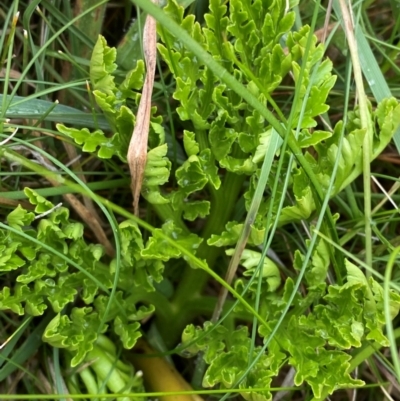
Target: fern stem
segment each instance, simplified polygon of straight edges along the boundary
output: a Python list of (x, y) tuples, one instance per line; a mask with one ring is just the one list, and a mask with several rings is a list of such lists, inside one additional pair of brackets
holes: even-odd
[[(206, 259), (208, 265), (213, 270), (216, 261), (221, 252), (221, 248), (209, 246), (206, 241), (210, 238), (212, 234), (220, 234), (223, 230), (231, 215), (243, 183), (244, 177), (231, 173), (227, 173), (223, 182), (218, 191), (212, 191), (211, 211), (201, 235), (204, 240), (197, 252), (196, 256), (200, 259)], [(193, 310), (185, 307), (201, 293), (210, 276), (202, 269), (193, 269), (188, 267), (178, 285), (172, 302), (174, 310), (179, 311), (179, 316), (177, 316), (173, 327), (166, 326), (166, 336), (172, 343), (176, 341), (181, 334), (184, 327), (193, 316)]]

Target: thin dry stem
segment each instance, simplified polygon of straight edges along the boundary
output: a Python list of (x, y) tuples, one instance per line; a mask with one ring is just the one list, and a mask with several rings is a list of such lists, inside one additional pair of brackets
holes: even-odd
[[(115, 251), (100, 223), (89, 209), (73, 194), (64, 194), (63, 197), (74, 209), (91, 230), (99, 243), (103, 245), (107, 254), (112, 257), (115, 255)], [(38, 152), (32, 150), (24, 146), (18, 145), (12, 147), (13, 150), (24, 150), (31, 153), (32, 155), (41, 165), (54, 172), (58, 172), (52, 163)], [(55, 187), (60, 185), (60, 183), (48, 176), (45, 178)]]
[(328, 34), (329, 31), (330, 33), (329, 26), (330, 28), (329, 22), (331, 14), (332, 6), (332, 0), (329, 0), (324, 25), (322, 32), (321, 43), (325, 44), (325, 41)]
[[(63, 145), (67, 153), (69, 158), (72, 162), (72, 167), (74, 168), (74, 172), (76, 172), (78, 177), (85, 183), (87, 183), (86, 177), (83, 172), (78, 156), (76, 148), (72, 145), (64, 141), (63, 140)], [(92, 214), (93, 218), (98, 222), (101, 227), (102, 225), (102, 221), (97, 211), (91, 198), (87, 197), (88, 196), (83, 196), (83, 200), (84, 204), (88, 211)]]

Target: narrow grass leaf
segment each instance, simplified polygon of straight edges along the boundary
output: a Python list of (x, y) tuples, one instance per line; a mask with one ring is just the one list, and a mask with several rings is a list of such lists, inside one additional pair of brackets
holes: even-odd
[[(276, 152), (281, 145), (283, 141), (276, 131), (272, 130), (271, 138), (269, 146), (265, 156), (256, 190), (253, 198), (238, 242), (226, 273), (225, 280), (230, 285), (235, 275), (245, 247), (251, 231), (251, 227), (255, 220), (262, 200), (264, 191), (267, 183)], [(226, 288), (222, 287), (211, 321), (216, 322), (220, 316), (228, 292)]]
[[(13, 372), (17, 369), (29, 359), (38, 349), (42, 344), (42, 335), (47, 325), (51, 319), (53, 317), (51, 313), (47, 313), (40, 322), (34, 329), (29, 336), (24, 342), (16, 351), (10, 359), (0, 370), (0, 383), (4, 380)], [(0, 398), (3, 398), (2, 394)]]
[(384, 309), (386, 324), (386, 332), (388, 338), (390, 342), (390, 348), (394, 369), (398, 383), (400, 383), (400, 363), (398, 353), (398, 349), (394, 332), (392, 320), (393, 319), (392, 315), (390, 293), (390, 286), (391, 278), (393, 267), (397, 260), (400, 252), (400, 247), (396, 247), (392, 253), (386, 267), (384, 283), (383, 287), (384, 291), (383, 295), (384, 301)]
[[(98, 127), (105, 130), (110, 129), (109, 124), (103, 115), (99, 114), (95, 116), (96, 120), (92, 114), (86, 113), (72, 107), (59, 104), (56, 105), (52, 102), (35, 98), (26, 99), (19, 96), (14, 96), (11, 103), (7, 108), (4, 115), (5, 118), (14, 119), (24, 118), (39, 119), (45, 116), (43, 120), (48, 121), (68, 123), (89, 128), (96, 128), (96, 122)], [(7, 103), (12, 99), (0, 94), (0, 103), (2, 103), (5, 98)], [(53, 106), (54, 108), (46, 115), (46, 114)]]
[(24, 332), (27, 327), (32, 320), (32, 316), (27, 316), (24, 320), (19, 326), (15, 332), (7, 339), (7, 343), (1, 345), (0, 362), (0, 368), (1, 368), (6, 360), (6, 359), (14, 348), (19, 339)]

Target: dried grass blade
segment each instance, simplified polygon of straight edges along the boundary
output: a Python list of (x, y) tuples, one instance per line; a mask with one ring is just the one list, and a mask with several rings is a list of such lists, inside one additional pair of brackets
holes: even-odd
[[(146, 75), (143, 88), (142, 95), (139, 106), (135, 125), (129, 146), (127, 158), (131, 175), (131, 187), (133, 198), (134, 213), (138, 216), (138, 206), (140, 194), (147, 157), (147, 148), (151, 110), (151, 101), (154, 81), (156, 62), (156, 21), (152, 16), (148, 15), (145, 23), (143, 37), (143, 47), (146, 65)], [(152, 0), (155, 4), (157, 0)]]

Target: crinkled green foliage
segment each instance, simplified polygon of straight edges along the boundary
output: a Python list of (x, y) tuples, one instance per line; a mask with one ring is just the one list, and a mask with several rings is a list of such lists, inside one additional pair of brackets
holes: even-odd
[(315, 202), (309, 180), (304, 170), (300, 168), (301, 169), (294, 169), (292, 174), (293, 180), (293, 185), (292, 189), (294, 194), (295, 204), (294, 206), (288, 206), (283, 209), (279, 219), (280, 223), (284, 224), (298, 220), (304, 219), (308, 219), (311, 215), (315, 208)]
[[(181, 255), (156, 232), (154, 237), (150, 237), (144, 246), (141, 232), (135, 223), (128, 221), (120, 223), (120, 230), (123, 260), (120, 266), (120, 283), (121, 289), (116, 292), (110, 304), (110, 295), (105, 291), (112, 288), (117, 266), (114, 259), (107, 267), (102, 246), (95, 244), (87, 244), (84, 239), (84, 225), (71, 221), (68, 209), (62, 207), (53, 209), (54, 205), (31, 189), (24, 189), (31, 203), (36, 206), (35, 213), (29, 212), (19, 206), (6, 217), (10, 227), (29, 235), (25, 238), (9, 230), (0, 230), (0, 272), (14, 272), (13, 282), (5, 282), (0, 294), (0, 310), (10, 310), (19, 315), (41, 316), (50, 307), (56, 314), (43, 333), (43, 340), (57, 347), (65, 348), (73, 354), (71, 362), (75, 367), (84, 359), (86, 354), (91, 351), (99, 333), (106, 331), (110, 323), (125, 348), (132, 348), (140, 334), (140, 321), (155, 312), (152, 305), (136, 307), (135, 288), (126, 284), (132, 282), (148, 291), (154, 291), (153, 283), (161, 281), (165, 262), (171, 257), (177, 257)], [(193, 253), (201, 241), (196, 235), (183, 236), (171, 221), (161, 231)], [(65, 257), (64, 259), (43, 247), (30, 241), (29, 237), (34, 238)], [(34, 222), (35, 216), (45, 211), (52, 211), (48, 214)], [(72, 263), (80, 266), (81, 270), (76, 269)], [(100, 328), (101, 321), (108, 323)], [(74, 307), (79, 302), (82, 306)]]
[[(325, 288), (325, 281), (328, 271), (330, 264), (330, 258), (328, 245), (323, 240), (319, 240), (316, 246), (307, 270), (305, 275), (305, 279), (307, 283), (308, 289), (321, 287)], [(298, 249), (295, 253), (294, 262), (294, 267), (300, 271), (304, 260), (304, 256)], [(309, 245), (310, 241), (308, 239), (305, 244)]]
[[(268, 2), (245, 0), (231, 0), (228, 7), (216, 0), (210, 2), (210, 13), (205, 15), (206, 26), (201, 28), (191, 15), (184, 17), (183, 9), (171, 0), (163, 10), (183, 27), (200, 44), (263, 103), (268, 103), (268, 97), (291, 69), (297, 83), (300, 73), (300, 59), (303, 64), (303, 78), (299, 87), (300, 99), (296, 104), (292, 121), (292, 128), (300, 127), (299, 145), (303, 148), (314, 148), (314, 152), (306, 152), (306, 158), (312, 167), (323, 188), (327, 188), (335, 160), (340, 157), (339, 167), (333, 192), (333, 196), (361, 172), (362, 162), (361, 144), (365, 133), (351, 122), (347, 124), (341, 155), (336, 154), (343, 126), (339, 121), (332, 132), (312, 129), (317, 125), (317, 118), (329, 109), (326, 99), (336, 80), (332, 73), (332, 62), (327, 59), (323, 60), (324, 49), (313, 36), (306, 61), (303, 57), (310, 30), (306, 25), (297, 32), (290, 32), (294, 19), (294, 13), (286, 10), (287, 5), (284, 1)], [(190, 120), (194, 128), (193, 132), (184, 132), (184, 145), (189, 158), (176, 172), (179, 190), (171, 195), (175, 211), (182, 210), (184, 218), (190, 220), (205, 215), (186, 211), (191, 205), (193, 194), (204, 190), (208, 183), (215, 186), (215, 182), (204, 174), (199, 158), (203, 151), (211, 149), (217, 168), (222, 168), (236, 174), (255, 175), (268, 147), (271, 128), (263, 118), (223, 83), (219, 82), (193, 54), (164, 29), (160, 27), (159, 32), (162, 44), (157, 45), (160, 52), (176, 79), (176, 88), (173, 97), (180, 102), (177, 111), (182, 121)], [(281, 225), (311, 217), (316, 207), (316, 202), (308, 177), (299, 166), (288, 166), (292, 175), (291, 187), (293, 204), (285, 207), (279, 218)], [(378, 127), (374, 147), (381, 151), (391, 138), (399, 122), (393, 113), (400, 110), (397, 102), (393, 99), (382, 102), (372, 116)], [(256, 182), (254, 182), (245, 198), (251, 200)], [(203, 143), (205, 132), (208, 138), (208, 144)], [(299, 123), (301, 110), (305, 101), (305, 106)], [(281, 42), (285, 38), (286, 50)]]
[(172, 243), (164, 238), (167, 237), (174, 241), (174, 243), (194, 253), (202, 241), (201, 238), (194, 234), (183, 233), (182, 229), (178, 228), (172, 220), (170, 220), (163, 224), (162, 228), (154, 230), (153, 236), (149, 238), (144, 248), (141, 252), (141, 256), (145, 259), (158, 259), (165, 262), (172, 258), (178, 258), (183, 256), (182, 251), (171, 244)]
[[(265, 256), (262, 267), (261, 275), (267, 285), (265, 292), (271, 292), (276, 290), (280, 286), (281, 282), (280, 274), (279, 270), (277, 266), (272, 260)], [(255, 275), (258, 277), (260, 275), (256, 273), (256, 269), (260, 261), (261, 257), (261, 253), (249, 249), (245, 249), (242, 253), (241, 258), (241, 265), (247, 270), (242, 274), (245, 276), (251, 276)], [(233, 255), (235, 250), (233, 249), (229, 249), (226, 251), (227, 255)]]
[[(131, 221), (125, 221), (120, 224), (121, 250), (122, 260), (120, 266), (120, 279), (121, 283), (131, 281), (138, 287), (140, 286), (148, 291), (154, 291), (153, 283), (162, 281), (162, 273), (164, 269), (164, 264), (162, 260), (149, 258), (147, 259), (143, 258), (142, 253), (144, 246), (141, 233), (136, 223)], [(116, 267), (115, 261), (111, 263), (111, 271), (115, 271)]]
[(48, 212), (54, 206), (51, 202), (47, 200), (43, 197), (39, 195), (34, 191), (33, 192), (30, 188), (26, 188), (25, 187), (24, 192), (27, 196), (29, 200), (32, 205), (36, 205), (35, 210), (36, 213), (41, 213)]
[[(361, 380), (353, 379), (349, 373), (351, 356), (345, 350), (361, 347), (363, 341), (374, 341), (380, 346), (388, 346), (388, 341), (383, 333), (385, 323), (383, 309), (383, 287), (372, 278), (367, 279), (358, 267), (346, 261), (348, 274), (346, 283), (342, 285), (323, 285), (317, 280), (325, 280), (328, 261), (326, 245), (321, 241), (314, 252), (313, 258), (307, 270), (310, 292), (304, 296), (298, 294), (292, 304), (292, 313), (287, 314), (274, 340), (270, 343), (267, 353), (258, 361), (254, 370), (244, 381), (249, 391), (253, 385), (248, 381), (254, 378), (259, 385), (265, 378), (264, 374), (269, 378), (276, 375), (282, 363), (287, 360), (296, 369), (295, 384), (300, 386), (304, 381), (310, 385), (316, 398), (320, 397), (323, 392), (331, 393), (342, 387), (364, 384)], [(244, 371), (249, 360), (249, 337), (246, 329), (240, 329), (233, 334), (220, 326), (215, 331), (211, 331), (212, 323), (206, 322), (203, 329), (188, 326), (182, 336), (183, 345), (190, 344), (185, 351), (192, 355), (201, 351), (205, 353), (203, 358), (209, 366), (204, 378), (203, 385), (208, 387), (220, 384), (227, 388), (231, 387)], [(262, 288), (260, 311), (272, 325), (276, 323), (293, 290), (293, 282), (288, 278), (283, 289), (268, 296), (268, 286)], [(256, 266), (260, 256), (257, 252), (245, 251), (242, 263), (245, 268)], [(390, 296), (392, 318), (398, 314), (400, 306), (400, 296), (391, 290)], [(271, 329), (260, 325), (259, 332), (262, 337), (268, 337)], [(236, 281), (236, 288), (242, 290), (244, 286), (243, 279)], [(269, 272), (272, 266), (268, 261), (264, 266), (263, 272)], [(263, 394), (259, 399), (270, 400), (271, 394)], [(295, 264), (301, 263), (302, 256), (297, 256), (298, 260)], [(270, 291), (278, 290), (269, 283)], [(250, 293), (257, 291), (250, 287)], [(317, 279), (311, 276), (316, 273)], [(263, 375), (255, 373), (263, 371)], [(271, 273), (275, 274), (274, 266)]]
[[(215, 327), (211, 322), (205, 322), (203, 329), (197, 328), (192, 324), (191, 324), (186, 327), (182, 335), (182, 345), (191, 344), (184, 348), (183, 355), (187, 357), (195, 355), (200, 351), (204, 352), (204, 359), (208, 364), (212, 362), (218, 354), (220, 352), (224, 350), (225, 346), (224, 342), (229, 336), (228, 330), (223, 326), (220, 325)], [(201, 339), (197, 340), (201, 333), (203, 335)], [(206, 334), (210, 332), (210, 336)], [(213, 330), (211, 334), (211, 329)]]
[[(243, 224), (235, 221), (231, 221), (226, 224), (225, 230), (220, 234), (222, 235), (212, 234), (210, 239), (206, 242), (210, 245), (219, 247), (226, 246), (230, 246), (236, 244), (238, 240), (243, 229)], [(250, 235), (247, 243), (250, 245), (260, 245), (263, 241), (265, 232), (265, 228), (254, 225), (251, 226)]]
[(143, 84), (144, 66), (143, 60), (138, 61), (134, 70), (128, 72), (125, 79), (122, 83), (117, 84), (114, 74), (117, 67), (115, 63), (116, 55), (116, 50), (107, 46), (105, 39), (100, 35), (93, 51), (90, 66), (90, 77), (92, 85), (94, 89), (93, 94), (98, 105), (105, 114), (114, 132), (111, 137), (105, 135), (104, 131), (98, 130), (91, 132), (86, 128), (78, 130), (58, 124), (57, 129), (65, 135), (71, 137), (78, 144), (83, 146), (83, 151), (90, 152), (96, 152), (98, 147), (98, 156), (101, 158), (110, 158), (114, 155), (119, 156), (122, 161), (126, 161), (126, 153), (133, 130), (136, 119), (128, 104), (129, 101), (136, 105), (140, 96), (135, 90), (141, 89)]
[(185, 129), (183, 138), (184, 148), (186, 153), (189, 157), (193, 155), (197, 155), (199, 152), (199, 148), (200, 150), (198, 143), (196, 142), (195, 135), (193, 132), (187, 131)]
[(147, 161), (145, 169), (141, 192), (145, 199), (152, 204), (162, 204), (169, 203), (169, 200), (160, 193), (159, 187), (167, 182), (169, 178), (171, 163), (167, 157), (166, 157), (168, 149), (166, 143), (150, 150), (147, 155)]
[(344, 352), (337, 350), (333, 350), (326, 346), (326, 341), (318, 335), (313, 332), (312, 328), (308, 331), (298, 324), (296, 317), (293, 317), (289, 323), (287, 338), (287, 350), (290, 355), (289, 362), (296, 370), (294, 381), (295, 385), (300, 385), (305, 381), (310, 385), (316, 398), (319, 398), (324, 391), (331, 393), (342, 386), (344, 387), (364, 384), (364, 381), (353, 379), (348, 372), (350, 365), (351, 356)]
[[(268, 105), (269, 96), (291, 70), (297, 84), (303, 67), (303, 73), (299, 93), (300, 99), (295, 106), (291, 130), (299, 129), (298, 143), (323, 188), (327, 190), (335, 162), (339, 157), (339, 166), (332, 195), (336, 194), (362, 172), (362, 144), (365, 133), (359, 126), (357, 112), (351, 115), (345, 128), (340, 120), (331, 132), (316, 129), (318, 117), (328, 111), (327, 98), (336, 80), (332, 73), (332, 61), (323, 58), (324, 50), (313, 36), (306, 60), (304, 54), (310, 30), (306, 25), (297, 32), (290, 31), (294, 22), (294, 13), (286, 10), (286, 1), (231, 0), (228, 7), (217, 0), (210, 0), (210, 12), (204, 16), (206, 26), (201, 29), (191, 15), (184, 17), (183, 9), (171, 0), (163, 10), (177, 22), (261, 102)], [(371, 279), (355, 283), (350, 274), (344, 285), (327, 285), (326, 278), (331, 261), (327, 244), (319, 240), (305, 273), (306, 295), (297, 294), (277, 336), (270, 344), (267, 351), (239, 386), (249, 390), (242, 394), (246, 399), (271, 400), (271, 393), (251, 394), (250, 387), (268, 387), (285, 360), (296, 368), (295, 384), (308, 382), (317, 398), (325, 391), (331, 393), (338, 388), (362, 383), (348, 375), (350, 356), (344, 351), (359, 346), (366, 340), (373, 340), (384, 346), (387, 341), (383, 333), (381, 286)], [(196, 217), (185, 213), (194, 195), (215, 184), (206, 173), (200, 159), (203, 151), (211, 149), (216, 167), (235, 174), (251, 176), (249, 190), (244, 194), (246, 209), (250, 205), (258, 180), (260, 168), (268, 148), (272, 129), (265, 120), (234, 92), (210, 73), (207, 67), (163, 28), (159, 28), (161, 43), (158, 47), (177, 83), (173, 96), (179, 103), (177, 111), (181, 120), (191, 122), (193, 130), (184, 132), (184, 147), (188, 158), (176, 172), (179, 189), (170, 195), (175, 211), (183, 210), (183, 217), (190, 220)], [(208, 367), (202, 384), (207, 387), (218, 385), (227, 388), (232, 387), (255, 356), (249, 355), (250, 340), (246, 329), (240, 329), (233, 334), (219, 326), (214, 332), (212, 323), (205, 323), (203, 330), (189, 325), (183, 333), (183, 345), (190, 345), (185, 351), (189, 356), (202, 351)], [(285, 174), (290, 174), (291, 203), (286, 204), (279, 217), (279, 225), (310, 219), (316, 208), (315, 194), (303, 169), (295, 163), (285, 166)], [(280, 276), (277, 266), (265, 260), (261, 285), (260, 313), (272, 326), (278, 321), (293, 291), (294, 283), (290, 278), (280, 290)], [(370, 115), (375, 123), (374, 157), (386, 146), (400, 122), (394, 113), (400, 111), (398, 101), (390, 99), (382, 102)], [(229, 221), (223, 233), (213, 233), (206, 243), (211, 246), (226, 247), (236, 245), (244, 226), (241, 222)], [(262, 201), (248, 240), (248, 246), (260, 245), (264, 239), (266, 215), (271, 204), (267, 198)], [(252, 275), (260, 259), (259, 252), (247, 249), (243, 253), (241, 263), (246, 269), (244, 277), (236, 280), (235, 287), (240, 294), (248, 283), (246, 275)], [(258, 285), (255, 279), (244, 296), (247, 301), (254, 302)], [(294, 268), (301, 269), (304, 257), (298, 250), (295, 255)], [(398, 312), (399, 298), (392, 293), (393, 316)], [(271, 329), (260, 326), (260, 336), (267, 337)], [(338, 145), (344, 133), (342, 150), (338, 155)]]
[[(98, 392), (104, 393), (108, 390), (112, 393), (132, 394), (137, 393), (143, 393), (144, 389), (142, 377), (134, 372), (133, 366), (122, 361), (118, 356), (118, 350), (113, 341), (101, 333), (93, 345), (93, 349), (87, 353), (84, 363), (73, 375), (68, 377), (70, 381), (66, 383), (70, 386), (70, 390), (77, 390), (76, 386), (81, 379), (85, 386), (88, 382), (93, 383), (99, 383)], [(125, 401), (131, 400), (138, 401), (144, 401), (144, 397), (133, 397), (128, 395), (121, 399)], [(87, 386), (88, 390), (93, 391), (93, 386)], [(104, 389), (102, 385), (106, 386)]]
[[(332, 192), (332, 197), (338, 193), (362, 172), (362, 145), (366, 129), (361, 129), (357, 109), (353, 112), (349, 113), (349, 121), (345, 128), (340, 120), (336, 125), (332, 133), (317, 131), (318, 138), (312, 145), (317, 154), (317, 158), (306, 152), (306, 159), (312, 167), (322, 187), (327, 189), (335, 162), (339, 158), (339, 164)], [(373, 158), (377, 157), (391, 139), (400, 123), (400, 104), (393, 98), (383, 100), (371, 114), (371, 124), (374, 128), (373, 145)], [(293, 176), (293, 193), (296, 201), (295, 205), (284, 208), (279, 223), (284, 224), (290, 221), (309, 218), (315, 209), (315, 203), (309, 182), (302, 169), (298, 169)], [(341, 153), (338, 153), (338, 144), (343, 131), (344, 135)], [(309, 137), (309, 131), (302, 131)], [(306, 143), (311, 143), (308, 138)]]
[(94, 132), (90, 132), (87, 128), (78, 129), (64, 126), (63, 124), (57, 124), (58, 131), (74, 139), (77, 144), (83, 145), (82, 150), (86, 152), (97, 152), (97, 155), (101, 158), (108, 159), (115, 155), (117, 155), (126, 160), (125, 154), (120, 153), (122, 149), (119, 133), (117, 133), (110, 138), (105, 135), (103, 131), (99, 130), (95, 130)]
[[(313, 309), (312, 313), (298, 317), (292, 316), (285, 329), (287, 340), (288, 350), (291, 356), (289, 361), (296, 369), (295, 384), (300, 385), (304, 380), (310, 384), (316, 398), (320, 397), (323, 391), (331, 393), (340, 386), (361, 385), (362, 381), (352, 379), (348, 373), (350, 356), (342, 351), (355, 347), (361, 347), (363, 340), (375, 341), (381, 346), (388, 346), (388, 341), (382, 330), (385, 324), (383, 309), (382, 287), (372, 277), (367, 279), (359, 268), (346, 260), (347, 273), (347, 282), (341, 286), (337, 285), (330, 285), (327, 292)], [(400, 296), (391, 290), (391, 308), (393, 317), (398, 313), (400, 305)]]
[(87, 307), (81, 308), (73, 308), (69, 316), (58, 314), (52, 320), (47, 327), (43, 336), (43, 340), (56, 347), (65, 348), (74, 353), (70, 366), (77, 366), (84, 358), (87, 353), (93, 349), (93, 343), (97, 340), (98, 320), (98, 314), (93, 312), (92, 308)]
[[(218, 189), (220, 185), (217, 169), (222, 168), (234, 173), (252, 175), (257, 169), (260, 158), (253, 159), (262, 137), (268, 128), (264, 119), (223, 83), (219, 82), (202, 62), (164, 29), (160, 27), (159, 32), (162, 43), (157, 47), (176, 79), (176, 88), (173, 97), (180, 102), (177, 111), (182, 121), (191, 120), (194, 128), (193, 132), (186, 131), (184, 135), (184, 145), (189, 159), (176, 171), (177, 181), (180, 188), (171, 195), (173, 207), (177, 210), (183, 210), (183, 218), (190, 220), (205, 215), (194, 210), (192, 194), (204, 190), (208, 184)], [(262, 102), (267, 101), (267, 97), (279, 84), (290, 69), (292, 62), (299, 59), (308, 33), (307, 29), (296, 35), (289, 32), (294, 22), (294, 12), (285, 13), (285, 5), (278, 1), (273, 7), (267, 2), (239, 1), (230, 1), (229, 14), (226, 6), (217, 1), (210, 1), (210, 13), (205, 15), (206, 26), (201, 28), (191, 15), (184, 17), (183, 9), (173, 1), (168, 2), (163, 11), (182, 26), (189, 34), (218, 60), (240, 81), (248, 86)], [(289, 51), (287, 55), (278, 41), (287, 33)], [(208, 144), (203, 140), (206, 133), (208, 138)], [(212, 156), (204, 152), (211, 152)]]
[[(26, 189), (26, 194), (35, 208), (34, 214), (19, 206), (6, 217), (9, 226), (41, 241), (81, 267), (87, 274), (62, 258), (10, 231), (0, 230), (0, 272), (11, 272), (17, 284), (7, 282), (0, 294), (0, 309), (38, 316), (51, 308), (56, 314), (42, 337), (53, 346), (65, 348), (72, 354), (71, 365), (76, 366), (87, 358), (105, 356), (97, 348), (102, 333), (112, 329), (126, 349), (133, 347), (140, 334), (140, 321), (154, 313), (153, 305), (136, 306), (135, 289), (151, 292), (162, 280), (165, 267), (171, 259), (186, 258), (181, 248), (194, 254), (204, 238), (185, 230), (180, 222), (168, 220), (145, 239), (134, 221), (122, 221), (119, 226), (121, 260), (106, 261), (101, 245), (87, 245), (83, 238), (83, 226), (70, 220), (67, 208), (58, 208), (35, 223), (35, 216), (51, 209), (53, 205), (33, 191)], [(219, 0), (210, 0), (210, 12), (204, 15), (205, 23), (203, 27), (174, 0), (169, 0), (164, 12), (179, 24), (262, 103), (273, 112), (272, 94), (290, 72), (298, 86), (300, 98), (294, 106), (291, 130), (298, 130), (298, 143), (322, 188), (327, 190), (336, 159), (339, 165), (331, 196), (336, 195), (362, 172), (362, 144), (366, 131), (361, 128), (357, 109), (350, 113), (346, 126), (339, 120), (331, 132), (315, 129), (319, 117), (329, 109), (326, 100), (335, 82), (330, 61), (323, 58), (324, 50), (313, 36), (306, 59), (305, 50), (310, 33), (308, 25), (294, 32), (295, 13), (291, 10), (297, 1), (247, 0), (230, 0), (229, 7)], [(260, 169), (270, 142), (272, 128), (264, 118), (208, 69), (195, 55), (165, 29), (158, 25), (159, 41), (158, 50), (173, 76), (176, 84), (173, 97), (179, 103), (175, 111), (184, 123), (183, 146), (187, 157), (176, 165), (174, 183), (164, 194), (160, 187), (168, 183), (171, 168), (161, 116), (156, 117), (156, 107), (152, 108), (147, 161), (141, 195), (151, 204), (171, 203), (175, 218), (191, 221), (208, 216), (214, 205), (209, 193), (219, 193), (226, 175), (248, 176), (246, 191), (243, 196), (248, 210), (260, 175)], [(347, 278), (344, 284), (327, 284), (327, 274), (331, 262), (327, 244), (319, 239), (305, 272), (302, 291), (297, 292), (275, 337), (239, 386), (246, 401), (265, 401), (273, 399), (269, 391), (251, 393), (252, 388), (268, 388), (283, 366), (289, 364), (295, 368), (295, 385), (306, 383), (311, 387), (316, 398), (342, 387), (363, 384), (349, 375), (351, 349), (360, 347), (365, 341), (375, 342), (377, 346), (388, 346), (384, 331), (383, 288), (372, 277), (367, 278), (358, 267), (346, 261)], [(115, 49), (109, 47), (103, 37), (98, 38), (90, 65), (90, 77), (96, 103), (108, 119), (112, 131), (110, 135), (100, 130), (78, 129), (57, 125), (59, 132), (72, 139), (85, 151), (106, 159), (117, 156), (124, 162), (136, 119), (135, 114), (143, 84), (144, 62), (139, 60), (122, 82), (118, 80)], [(203, 328), (187, 325), (182, 337), (186, 357), (201, 352), (208, 367), (203, 380), (204, 387), (232, 388), (261, 350), (261, 345), (252, 346), (247, 328), (228, 329), (206, 321)], [(296, 285), (291, 277), (282, 284), (278, 267), (268, 258), (261, 266), (261, 292), (259, 312), (268, 324), (259, 326), (258, 335), (265, 340), (285, 309)], [(284, 164), (282, 175), (290, 174), (289, 197), (279, 218), (280, 225), (312, 218), (317, 203), (307, 173), (295, 162)], [(264, 242), (266, 217), (271, 202), (267, 195), (274, 182), (270, 179), (241, 259), (244, 272), (235, 282), (235, 289), (241, 294), (255, 273), (261, 256), (256, 248)], [(384, 100), (371, 110), (373, 157), (377, 156), (389, 142), (400, 123), (400, 104), (393, 98)], [(213, 232), (206, 245), (232, 248), (240, 237), (244, 224), (240, 221), (228, 221), (223, 232)], [(243, 297), (254, 304), (259, 286), (257, 276)], [(390, 305), (392, 318), (399, 313), (400, 295), (390, 292)], [(295, 272), (302, 268), (304, 255), (298, 250), (294, 258)], [(110, 293), (117, 271), (119, 275), (118, 289), (110, 301)], [(343, 146), (339, 154), (339, 143), (343, 134)]]
[[(126, 163), (127, 151), (137, 118), (131, 109), (136, 108), (140, 97), (138, 90), (142, 89), (144, 72), (144, 62), (139, 60), (135, 68), (127, 73), (125, 79), (120, 83), (116, 83), (115, 71), (117, 67), (115, 63), (116, 57), (116, 50), (109, 47), (103, 37), (99, 36), (93, 51), (90, 66), (90, 79), (94, 89), (93, 94), (97, 104), (107, 118), (113, 131), (111, 136), (98, 129), (92, 132), (86, 128), (78, 129), (57, 124), (58, 131), (74, 140), (77, 144), (82, 146), (83, 152), (96, 153), (99, 158), (107, 159), (117, 156)], [(170, 202), (161, 194), (159, 186), (167, 182), (171, 165), (170, 161), (166, 158), (167, 148), (164, 131), (160, 123), (162, 118), (153, 116), (157, 108), (152, 108), (152, 115), (149, 136), (149, 151), (142, 190), (143, 195), (151, 204), (161, 204)]]
[[(261, 348), (256, 346), (250, 356), (250, 346), (251, 342), (248, 331), (246, 327), (239, 328), (232, 333), (226, 328), (222, 326), (215, 327), (212, 323), (206, 322), (203, 328), (196, 328), (192, 325), (188, 326), (185, 330), (182, 336), (182, 345), (193, 344), (184, 350), (186, 355), (194, 354), (200, 351), (204, 353), (203, 358), (209, 366), (208, 367), (203, 380), (203, 387), (211, 387), (218, 384), (224, 388), (231, 388), (242, 375), (247, 367), (249, 360), (254, 359)], [(245, 379), (240, 385), (240, 389), (246, 389), (241, 394), (247, 400), (255, 400), (257, 396), (261, 400), (271, 400), (271, 393), (267, 391), (255, 394), (250, 393), (252, 388), (268, 388), (271, 384), (272, 378), (277, 375), (282, 365), (286, 358), (285, 354), (281, 352), (275, 341), (272, 341), (268, 353), (262, 355)]]

